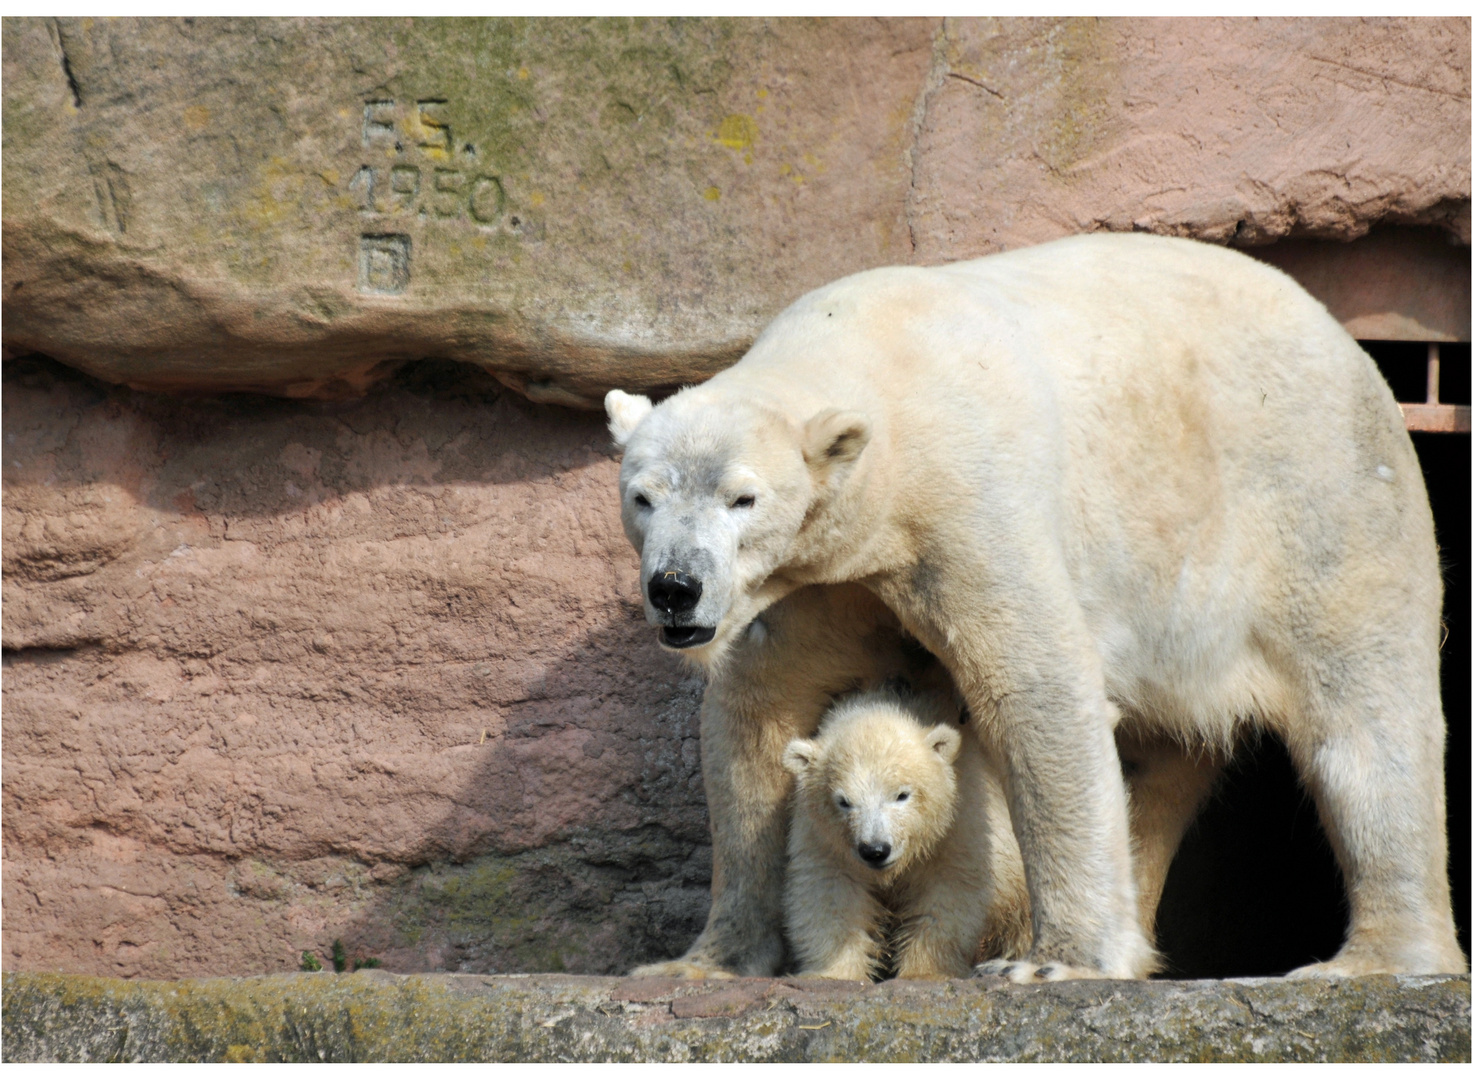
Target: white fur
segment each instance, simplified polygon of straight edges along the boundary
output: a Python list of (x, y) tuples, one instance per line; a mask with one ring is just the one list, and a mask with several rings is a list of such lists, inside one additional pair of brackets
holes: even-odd
[[(999, 942), (1001, 935), (1025, 936), (1024, 924), (1016, 917), (1027, 905), (1021, 867), (998, 780), (987, 767), (979, 740), (965, 739), (954, 725), (957, 710), (939, 702), (878, 692), (855, 696), (828, 712), (814, 740), (793, 739), (783, 761), (795, 778), (785, 893), (785, 922), (799, 973), (856, 981), (876, 978), (888, 961), (899, 977), (930, 979), (967, 976), (983, 942), (1010, 953), (1027, 941)], [(888, 862), (876, 868), (857, 854), (860, 843), (889, 845)], [(1000, 860), (992, 858), (994, 833), (1011, 845)]]
[[(1119, 721), (1208, 749), (1229, 746), (1240, 724), (1262, 724), (1280, 732), (1317, 803), (1349, 885), (1350, 934), (1340, 955), (1309, 973), (1466, 971), (1453, 931), (1446, 875), (1438, 641), (1441, 588), (1431, 518), (1415, 455), (1394, 401), (1371, 361), (1321, 307), (1283, 274), (1228, 249), (1141, 235), (1093, 235), (941, 268), (892, 268), (858, 274), (806, 296), (777, 318), (738, 365), (652, 409), (628, 435), (621, 481), (627, 534), (642, 554), (644, 580), (673, 561), (698, 570), (705, 591), (691, 618), (714, 636), (686, 654), (714, 672), (713, 694), (755, 670), (744, 631), (757, 615), (805, 585), (862, 584), (945, 663), (1006, 768), (1013, 820), (1030, 881), (1033, 971), (1140, 976), (1153, 956), (1140, 924), (1125, 795), (1111, 732)], [(769, 833), (727, 827), (769, 808), (781, 759), (761, 742), (705, 731), (720, 792), (711, 809), (718, 861), (770, 876)], [(691, 953), (716, 968), (768, 966), (770, 944), (743, 945), (713, 926), (751, 926), (754, 890), (739, 882)], [(791, 731), (817, 721), (745, 715), (743, 721)], [(738, 488), (756, 499), (739, 513), (732, 500)]]
[(632, 395), (616, 389), (608, 392), (605, 398), (605, 406), (609, 419), (609, 427), (612, 438), (617, 446), (624, 447), (633, 431), (652, 409), (651, 399), (642, 395)]

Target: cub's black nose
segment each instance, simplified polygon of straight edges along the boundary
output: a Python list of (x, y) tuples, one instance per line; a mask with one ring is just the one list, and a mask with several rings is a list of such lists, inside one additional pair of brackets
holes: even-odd
[(860, 843), (857, 847), (858, 853), (864, 861), (872, 866), (878, 867), (882, 865), (891, 853), (891, 845), (887, 843), (872, 844), (866, 843)]
[(671, 615), (687, 612), (696, 606), (702, 594), (702, 585), (700, 581), (682, 572), (672, 570), (655, 573), (648, 585), (648, 593), (651, 604), (658, 610)]

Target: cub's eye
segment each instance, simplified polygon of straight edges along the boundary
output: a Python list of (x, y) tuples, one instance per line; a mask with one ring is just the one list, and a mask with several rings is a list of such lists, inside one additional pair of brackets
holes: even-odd
[(749, 495), (745, 495), (737, 498), (731, 504), (731, 508), (751, 508), (755, 503), (755, 496)]
[(900, 791), (895, 798), (895, 802), (904, 802), (908, 800), (910, 796), (910, 791)]
[(647, 497), (642, 494), (636, 494), (633, 501), (638, 506), (642, 508), (649, 508), (651, 504)]
[(851, 808), (851, 803), (844, 797), (841, 795), (836, 797), (836, 804), (842, 809), (847, 810)]

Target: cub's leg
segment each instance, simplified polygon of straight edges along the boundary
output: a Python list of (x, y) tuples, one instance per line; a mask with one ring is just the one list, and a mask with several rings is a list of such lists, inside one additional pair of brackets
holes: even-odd
[(963, 978), (971, 973), (973, 960), (987, 924), (988, 907), (984, 899), (989, 896), (988, 884), (971, 874), (953, 874), (946, 868), (928, 878), (926, 885), (907, 905), (920, 913), (907, 919), (901, 930), (897, 945), (896, 977), (903, 979), (932, 979)]
[(793, 779), (782, 764), (783, 751), (793, 738), (813, 736), (833, 695), (904, 670), (906, 655), (894, 617), (863, 587), (848, 585), (803, 588), (767, 610), (710, 676), (701, 712), (701, 756), (713, 845), (712, 904), (705, 929), (681, 959), (639, 967), (633, 974), (692, 978), (776, 974), (785, 961), (782, 927), (789, 798)]
[(881, 932), (885, 911), (868, 891), (848, 876), (822, 865), (805, 865), (801, 861), (792, 866), (786, 888), (787, 928), (800, 975), (868, 982), (878, 974), (881, 957)]
[(1382, 641), (1373, 656), (1359, 656), (1356, 663), (1340, 663), (1318, 683), (1318, 692), (1306, 694), (1311, 706), (1299, 724), (1285, 725), (1283, 732), (1292, 757), (1313, 796), (1343, 874), (1349, 898), (1350, 922), (1345, 944), (1333, 959), (1295, 970), (1293, 976), (1466, 972), (1469, 966), (1457, 943), (1448, 889), (1443, 774), (1443, 717), (1438, 694), (1435, 664), (1424, 664), (1417, 685), (1408, 686), (1400, 671), (1417, 669), (1411, 664), (1389, 672), (1377, 661), (1398, 654), (1394, 642)]

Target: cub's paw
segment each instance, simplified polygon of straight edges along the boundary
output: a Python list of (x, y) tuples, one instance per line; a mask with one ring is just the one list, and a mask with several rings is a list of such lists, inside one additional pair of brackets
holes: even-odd
[(644, 965), (634, 969), (628, 974), (631, 978), (673, 978), (697, 980), (710, 979), (716, 980), (735, 978), (731, 972), (685, 960), (670, 961)]
[(1016, 984), (1024, 984), (1083, 979), (1100, 979), (1108, 977), (1093, 969), (1074, 967), (1058, 962), (1035, 963), (1023, 960), (990, 960), (977, 965), (973, 970), (974, 977), (985, 976), (1000, 976)]

